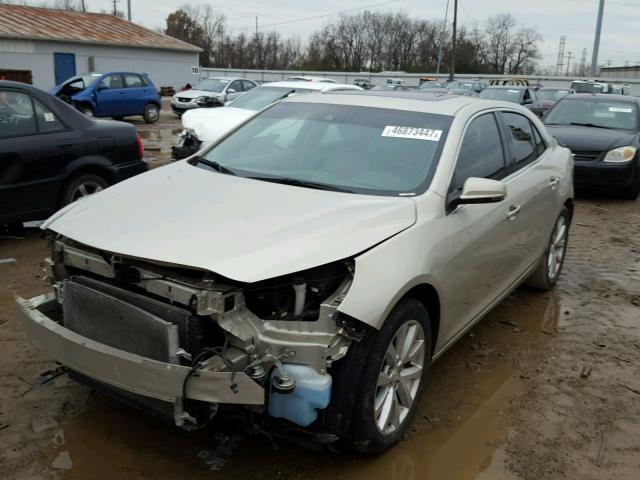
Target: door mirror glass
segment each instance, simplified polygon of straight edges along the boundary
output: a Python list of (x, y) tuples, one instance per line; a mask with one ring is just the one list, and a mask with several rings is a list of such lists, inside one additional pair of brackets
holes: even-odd
[(496, 203), (502, 201), (506, 196), (506, 184), (502, 181), (484, 178), (470, 177), (465, 181), (463, 189), (457, 202), (459, 204), (473, 204)]
[(531, 104), (535, 101), (531, 98), (526, 98), (524, 101), (524, 105)]
[(106, 90), (108, 89), (106, 85), (103, 83), (101, 83), (96, 86), (96, 91), (101, 91)]
[(231, 94), (236, 93), (236, 90), (233, 88), (229, 88), (227, 91), (227, 93)]

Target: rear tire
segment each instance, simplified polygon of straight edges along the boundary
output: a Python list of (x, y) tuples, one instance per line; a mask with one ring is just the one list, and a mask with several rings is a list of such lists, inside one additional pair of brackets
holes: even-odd
[(60, 207), (65, 206), (81, 198), (92, 194), (102, 190), (109, 186), (109, 182), (99, 175), (90, 173), (80, 174), (69, 179), (63, 188), (61, 196)]
[(150, 103), (145, 108), (144, 112), (143, 117), (146, 123), (151, 124), (155, 123), (159, 120), (160, 116), (160, 110), (158, 106)]
[(569, 211), (565, 205), (562, 210), (556, 221), (546, 248), (537, 268), (525, 282), (526, 285), (542, 290), (549, 290), (553, 288), (557, 282), (563, 267), (569, 235), (570, 217)]
[(367, 454), (378, 455), (396, 444), (407, 432), (424, 386), (426, 374), (431, 357), (431, 334), (429, 314), (425, 307), (418, 301), (412, 298), (405, 298), (393, 309), (381, 330), (364, 340), (370, 342), (370, 346), (361, 350), (367, 354), (366, 359), (350, 358), (350, 361), (362, 362), (364, 366), (357, 388), (356, 398), (352, 412), (344, 412), (345, 415), (352, 414), (349, 443), (352, 448)]

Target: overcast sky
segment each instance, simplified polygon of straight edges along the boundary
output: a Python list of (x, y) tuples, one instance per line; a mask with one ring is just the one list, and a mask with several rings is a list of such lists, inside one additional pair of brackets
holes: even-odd
[[(567, 35), (566, 53), (571, 51), (574, 59), (579, 62), (583, 47), (587, 49), (587, 65), (590, 64), (598, 5), (598, 0), (459, 0), (459, 21), (468, 26), (475, 22), (482, 23), (486, 18), (499, 13), (512, 13), (521, 24), (537, 27), (544, 39), (541, 48), (544, 58), (541, 63), (542, 67), (556, 64), (560, 35)], [(225, 13), (230, 28), (245, 28), (250, 32), (255, 31), (255, 17), (257, 13), (260, 25), (329, 14), (386, 2), (381, 0), (191, 0), (188, 3), (208, 3)], [(640, 64), (640, 0), (606, 0), (599, 63), (604, 65), (610, 60), (612, 65), (623, 65), (627, 60), (630, 65)], [(133, 21), (150, 28), (164, 26), (167, 15), (184, 4), (185, 0), (131, 0)], [(415, 18), (435, 19), (444, 17), (447, 0), (399, 0), (385, 5), (369, 8), (378, 11), (390, 11), (403, 10)], [(336, 15), (266, 28), (280, 32), (282, 36), (299, 35), (304, 41), (309, 33), (336, 19)], [(110, 0), (86, 0), (90, 10), (110, 9), (112, 4)], [(119, 9), (126, 11), (126, 0), (119, 0)]]

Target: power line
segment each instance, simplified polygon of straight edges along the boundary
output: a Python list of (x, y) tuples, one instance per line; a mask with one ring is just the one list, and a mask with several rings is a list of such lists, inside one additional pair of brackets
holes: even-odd
[[(372, 4), (356, 8), (344, 10), (336, 12), (325, 14), (302, 18), (289, 20), (267, 24), (261, 25), (262, 28), (266, 28), (274, 26), (300, 22), (312, 20), (329, 17), (342, 14), (349, 13), (365, 9), (378, 7), (391, 4), (400, 2), (402, 0), (391, 0), (383, 2), (374, 4)], [(246, 26), (244, 27), (234, 27), (227, 30), (229, 31), (245, 30), (253, 28), (253, 26)]]

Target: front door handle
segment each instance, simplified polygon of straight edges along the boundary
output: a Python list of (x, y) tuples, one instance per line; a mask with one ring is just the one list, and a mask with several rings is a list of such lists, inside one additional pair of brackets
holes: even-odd
[(69, 149), (74, 146), (74, 143), (71, 141), (63, 141), (57, 144), (58, 148), (63, 149)]
[(560, 179), (558, 178), (560, 177), (551, 177), (549, 181), (549, 186), (551, 190), (555, 190), (557, 187)]
[(519, 205), (512, 205), (509, 209), (508, 213), (507, 214), (507, 218), (512, 221), (518, 216), (521, 210), (521, 206)]

